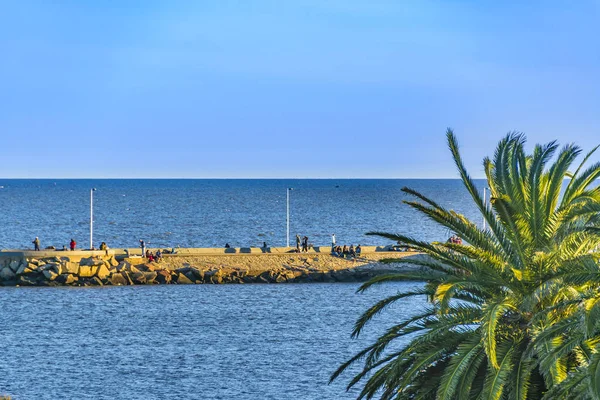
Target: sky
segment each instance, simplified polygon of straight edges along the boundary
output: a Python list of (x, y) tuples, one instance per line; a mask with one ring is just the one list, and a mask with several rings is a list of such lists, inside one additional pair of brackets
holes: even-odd
[(446, 127), (454, 128), (468, 168), (475, 177), (483, 176), (482, 160), (508, 131), (524, 131), (530, 145), (556, 140), (562, 143), (575, 142), (587, 151), (600, 142), (600, 0), (562, 1), (298, 0), (182, 1), (6, 0), (0, 14), (0, 177), (7, 178), (229, 178), (457, 178), (445, 140)]

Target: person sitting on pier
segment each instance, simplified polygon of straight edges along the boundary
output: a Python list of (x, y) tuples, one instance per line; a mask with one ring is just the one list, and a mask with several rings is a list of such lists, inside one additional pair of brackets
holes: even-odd
[(347, 245), (344, 245), (342, 251), (343, 256), (347, 256), (349, 252)]
[(361, 246), (362, 245), (358, 244), (355, 250), (356, 252), (356, 256), (359, 257), (361, 256), (362, 248), (361, 250)]
[(351, 243), (349, 250), (349, 254), (352, 258), (356, 258), (356, 254), (354, 246)]
[(228, 243), (226, 243), (225, 246), (226, 250), (227, 249), (231, 248), (230, 244)]
[(339, 246), (334, 246), (332, 249), (332, 255), (337, 256), (335, 257), (340, 257), (341, 255), (341, 250)]
[(155, 259), (157, 262), (161, 261), (162, 257), (162, 253), (161, 253), (160, 249), (158, 249), (155, 254)]

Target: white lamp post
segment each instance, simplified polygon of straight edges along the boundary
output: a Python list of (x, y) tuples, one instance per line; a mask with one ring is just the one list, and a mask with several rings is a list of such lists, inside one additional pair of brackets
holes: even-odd
[(290, 232), (290, 191), (294, 190), (292, 189), (294, 188), (287, 188), (286, 193), (287, 216), (286, 220), (287, 224), (287, 231), (286, 229), (287, 235), (287, 247), (291, 246), (290, 245), (289, 241), (290, 235), (289, 230)]
[(96, 192), (96, 188), (92, 188), (91, 190), (90, 188), (90, 249), (93, 249), (93, 194), (95, 190)]

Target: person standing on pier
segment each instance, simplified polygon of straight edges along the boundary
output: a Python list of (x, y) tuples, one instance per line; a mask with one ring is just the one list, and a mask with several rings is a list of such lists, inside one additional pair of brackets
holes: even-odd
[(305, 235), (302, 239), (302, 252), (308, 252), (308, 237), (306, 236)]
[(300, 253), (300, 247), (301, 239), (298, 233), (296, 236), (296, 252), (299, 253)]
[(146, 247), (145, 242), (141, 239), (139, 240), (140, 244), (142, 256), (142, 258), (144, 258), (146, 254)]
[(335, 234), (332, 234), (332, 253), (335, 249), (336, 245), (336, 239)]
[(38, 237), (35, 237), (34, 241), (32, 242), (34, 245), (34, 250), (36, 251), (40, 251), (40, 242)]
[(70, 250), (73, 251), (74, 251), (76, 247), (76, 243), (74, 239), (71, 239), (70, 244)]

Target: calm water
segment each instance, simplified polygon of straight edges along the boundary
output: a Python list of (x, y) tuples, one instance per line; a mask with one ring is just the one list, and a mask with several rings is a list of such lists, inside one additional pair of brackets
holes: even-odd
[[(382, 286), (362, 295), (355, 294), (358, 284), (216, 285), (97, 288), (0, 288), (0, 327), (0, 391), (21, 399), (353, 399), (357, 395), (343, 390), (351, 375), (329, 386), (326, 381), (337, 366), (389, 326), (418, 309), (426, 299), (404, 301), (379, 318), (358, 342), (349, 338), (355, 320), (375, 301), (412, 285), (397, 284)], [(141, 237), (153, 246), (223, 246), (226, 241), (236, 246), (285, 245), (286, 188), (291, 186), (291, 232), (309, 236), (311, 244), (329, 244), (330, 234), (335, 232), (339, 243), (385, 244), (389, 241), (363, 235), (371, 230), (398, 232), (429, 240), (444, 240), (450, 234), (419, 216), (400, 202), (406, 198), (399, 189), (407, 185), (435, 198), (441, 204), (477, 218), (459, 181), (449, 180), (37, 180), (0, 180), (0, 248), (29, 248), (32, 239), (39, 235), (43, 245), (63, 246), (72, 236), (82, 245), (89, 245), (89, 189), (95, 186), (95, 244), (105, 240), (111, 247), (133, 247)]]
[(16, 400), (35, 399), (345, 399), (355, 398), (357, 393), (345, 393), (350, 374), (331, 385), (327, 385), (328, 378), (335, 368), (385, 328), (422, 306), (426, 299), (408, 300), (379, 316), (360, 340), (351, 340), (349, 336), (357, 316), (378, 299), (402, 289), (412, 288), (415, 284), (389, 284), (360, 295), (355, 294), (358, 284), (288, 284), (284, 285), (221, 285), (77, 288), (0, 288), (0, 324), (2, 328), (0, 344), (0, 393), (10, 393)]
[(298, 233), (308, 236), (314, 245), (329, 245), (331, 233), (336, 233), (339, 243), (354, 244), (388, 244), (387, 240), (364, 236), (365, 231), (377, 230), (405, 233), (429, 240), (443, 240), (450, 234), (425, 220), (401, 202), (408, 198), (399, 190), (406, 185), (435, 198), (439, 203), (462, 212), (475, 220), (479, 220), (459, 180), (56, 180), (0, 180), (0, 244), (0, 248), (29, 248), (34, 237), (39, 236), (43, 247), (67, 245), (72, 236), (81, 245), (89, 246), (90, 188), (94, 187), (94, 229), (97, 247), (102, 240), (112, 247), (136, 247), (141, 237), (151, 246), (180, 247), (221, 247), (227, 242), (236, 247), (261, 246), (264, 240), (271, 246), (284, 246), (286, 241), (286, 188), (293, 187), (290, 201), (291, 237)]

